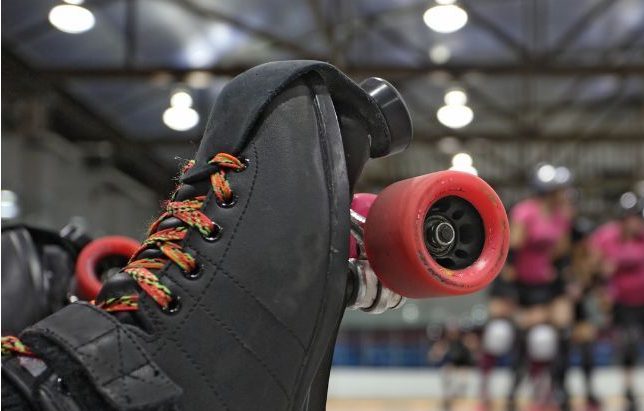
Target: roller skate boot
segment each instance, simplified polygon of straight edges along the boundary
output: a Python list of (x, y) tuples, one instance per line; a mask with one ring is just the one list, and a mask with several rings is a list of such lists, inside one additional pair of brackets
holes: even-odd
[(61, 410), (294, 410), (324, 408), (328, 370), (338, 327), (347, 302), (351, 193), (366, 161), (405, 149), (411, 139), (411, 123), (405, 106), (394, 88), (381, 79), (369, 79), (360, 87), (329, 64), (310, 61), (273, 62), (251, 69), (232, 80), (219, 95), (194, 160), (185, 165), (178, 188), (125, 268), (108, 279), (93, 303), (73, 303), (23, 331), (19, 337), (3, 337), (3, 408)]

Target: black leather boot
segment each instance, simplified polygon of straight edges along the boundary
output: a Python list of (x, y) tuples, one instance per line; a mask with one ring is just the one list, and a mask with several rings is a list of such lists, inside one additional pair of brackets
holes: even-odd
[(156, 410), (297, 410), (324, 407), (321, 389), (325, 391), (331, 352), (344, 309), (348, 275), (349, 210), (352, 187), (368, 158), (382, 156), (407, 147), (411, 137), (411, 125), (406, 108), (390, 84), (373, 78), (361, 88), (327, 63), (305, 61), (267, 63), (242, 74), (229, 83), (218, 98), (194, 161), (183, 172), (180, 186), (140, 250), (125, 269), (107, 282), (94, 304), (74, 303), (24, 331), (18, 340), (3, 340), (3, 368), (3, 391), (16, 407), (53, 410), (91, 409)]

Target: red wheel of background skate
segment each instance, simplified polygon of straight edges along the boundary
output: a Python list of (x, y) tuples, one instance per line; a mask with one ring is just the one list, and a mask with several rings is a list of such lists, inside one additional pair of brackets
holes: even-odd
[(95, 299), (99, 292), (102, 285), (97, 272), (97, 267), (100, 261), (106, 258), (114, 256), (116, 257), (121, 256), (128, 259), (137, 251), (140, 245), (136, 240), (123, 236), (106, 236), (93, 241), (83, 248), (77, 259), (76, 266), (75, 276), (79, 293), (82, 298), (89, 300)]
[[(443, 171), (400, 181), (386, 188), (380, 193), (370, 209), (365, 228), (365, 245), (368, 258), (374, 271), (386, 286), (404, 296), (415, 298), (467, 294), (481, 289), (491, 282), (501, 269), (507, 256), (509, 241), (509, 225), (505, 210), (500, 199), (489, 185), (474, 175), (456, 171)], [(474, 260), (465, 267), (448, 268), (449, 264), (437, 262), (445, 259), (432, 257), (427, 240), (428, 221), (433, 221), (434, 215), (446, 201), (455, 201), (478, 216), (478, 236), (483, 239), (479, 254), (471, 256)], [(456, 239), (454, 247), (458, 247), (460, 231), (455, 228), (452, 233)], [(476, 224), (470, 224), (467, 233), (461, 228), (463, 241)], [(456, 219), (462, 214), (453, 213)]]

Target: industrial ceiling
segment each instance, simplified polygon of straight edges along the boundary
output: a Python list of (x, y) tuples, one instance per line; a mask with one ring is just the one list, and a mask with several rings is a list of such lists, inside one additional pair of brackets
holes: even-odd
[[(510, 203), (525, 194), (526, 175), (540, 161), (569, 166), (586, 200), (583, 205), (588, 213), (600, 213), (614, 196), (644, 177), (644, 1), (635, 0), (458, 0), (469, 17), (465, 27), (447, 35), (430, 30), (423, 21), (423, 13), (434, 2), (411, 0), (214, 0), (86, 0), (83, 5), (95, 15), (95, 28), (79, 35), (59, 31), (48, 22), (48, 12), (60, 2), (47, 0), (7, 1), (2, 3), (3, 109), (3, 125), (19, 129), (35, 119), (13, 109), (27, 103), (43, 107), (47, 113), (42, 125), (78, 143), (98, 142), (117, 166), (162, 194), (168, 190), (168, 177), (176, 174), (178, 158), (188, 158), (198, 143), (210, 106), (223, 85), (233, 76), (257, 64), (277, 59), (317, 59), (332, 62), (357, 80), (373, 75), (387, 78), (400, 89), (412, 112), (416, 140), (405, 154), (371, 164), (360, 188), (375, 191), (394, 180), (449, 167), (450, 156), (462, 150), (471, 154), (480, 175), (490, 181)], [(172, 131), (161, 120), (174, 89), (188, 90), (201, 119), (197, 126), (185, 132)], [(475, 118), (469, 125), (458, 129), (447, 128), (435, 117), (447, 90), (454, 88), (465, 90)]]

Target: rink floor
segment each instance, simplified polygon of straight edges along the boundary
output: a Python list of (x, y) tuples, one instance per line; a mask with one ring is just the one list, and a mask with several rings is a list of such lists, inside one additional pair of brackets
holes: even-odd
[[(352, 368), (337, 368), (332, 371), (329, 389), (328, 411), (399, 411), (442, 410), (441, 402), (443, 385), (439, 370), (414, 369)], [(605, 405), (602, 411), (622, 411), (622, 377), (618, 368), (604, 367), (596, 371), (593, 382), (597, 394)], [(454, 403), (452, 411), (468, 411), (477, 409), (478, 388), (480, 382), (478, 374), (474, 371), (465, 371), (459, 379), (460, 386), (458, 392), (462, 393)], [(510, 381), (510, 373), (506, 370), (499, 370), (492, 375), (491, 388), (494, 410), (504, 410), (504, 400)], [(580, 371), (574, 368), (569, 374), (567, 385), (573, 397), (573, 410), (584, 411), (584, 386)], [(640, 400), (644, 402), (644, 367), (640, 367), (636, 372), (635, 387)], [(529, 396), (529, 386), (524, 382), (519, 392), (520, 408), (528, 410), (526, 400)]]
[[(327, 411), (443, 411), (440, 399), (436, 398), (430, 399), (384, 399), (378, 400), (356, 399), (332, 399), (327, 402)], [(476, 400), (469, 398), (456, 400), (451, 411), (478, 411), (478, 404)], [(617, 397), (612, 397), (610, 398), (605, 398), (603, 411), (623, 411), (623, 406), (622, 398)], [(573, 411), (585, 411), (584, 402), (582, 398), (575, 398), (573, 401)], [(504, 411), (505, 407), (503, 401), (497, 401), (493, 403), (493, 411)], [(529, 411), (530, 408), (526, 401), (519, 402), (519, 409)]]

